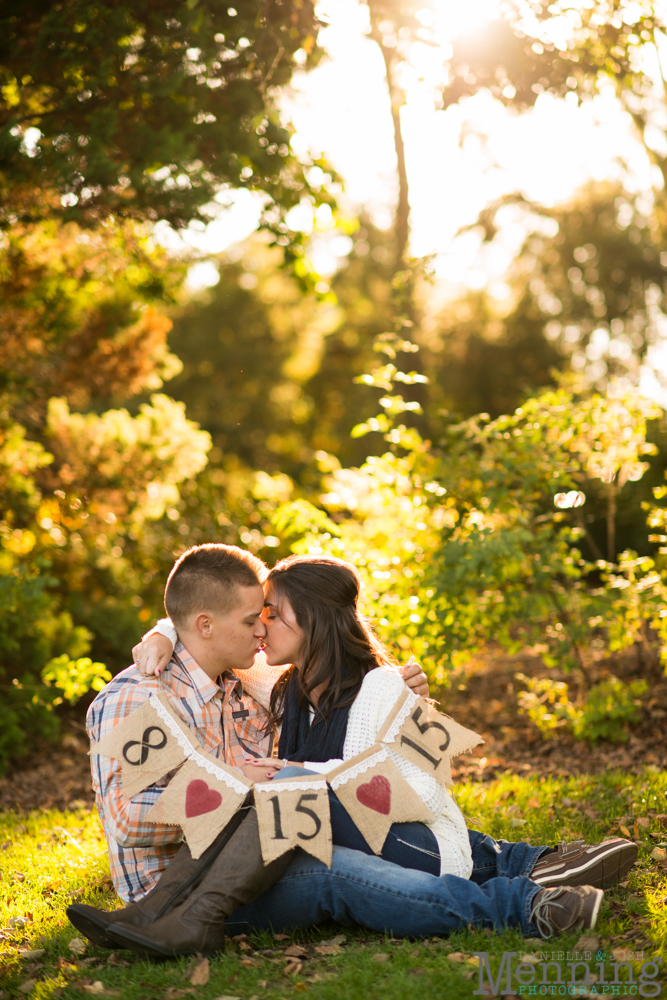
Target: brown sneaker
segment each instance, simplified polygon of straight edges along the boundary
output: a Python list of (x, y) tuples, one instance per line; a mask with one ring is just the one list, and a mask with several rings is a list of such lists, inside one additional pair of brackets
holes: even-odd
[(601, 843), (589, 845), (582, 841), (560, 844), (556, 853), (552, 853), (538, 860), (529, 878), (544, 887), (589, 885), (604, 889), (616, 884), (627, 875), (637, 859), (638, 849), (636, 844), (620, 838), (614, 838)]
[(573, 888), (567, 887), (559, 887), (541, 890), (534, 896), (531, 907), (531, 918), (543, 938), (549, 938), (560, 935), (568, 931), (591, 930), (595, 928), (604, 894), (601, 889), (590, 886), (578, 886)]

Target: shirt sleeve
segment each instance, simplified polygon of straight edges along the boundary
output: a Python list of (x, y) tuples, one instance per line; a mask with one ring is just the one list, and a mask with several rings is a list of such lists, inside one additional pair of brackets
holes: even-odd
[(178, 633), (170, 618), (166, 618), (158, 621), (155, 627), (149, 631), (142, 637), (142, 641), (155, 634), (160, 634), (166, 637), (172, 643), (172, 650), (178, 642)]
[[(106, 830), (121, 847), (158, 846), (182, 841), (182, 832), (179, 826), (168, 826), (147, 822), (144, 817), (158, 799), (168, 782), (168, 776), (129, 799), (123, 796), (121, 762), (104, 755), (91, 753), (91, 766), (92, 782), (101, 819)], [(90, 707), (87, 719), (87, 730), (92, 744), (98, 742), (128, 715), (146, 701), (151, 693), (157, 690), (157, 679), (147, 677), (138, 682), (136, 668), (129, 668), (114, 679)]]
[(343, 759), (331, 759), (325, 762), (310, 762), (304, 761), (304, 768), (314, 771), (321, 774), (325, 774), (337, 767), (343, 763)]

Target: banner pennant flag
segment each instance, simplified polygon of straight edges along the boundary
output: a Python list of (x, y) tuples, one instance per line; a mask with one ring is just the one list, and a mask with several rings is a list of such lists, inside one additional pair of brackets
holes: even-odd
[(478, 734), (462, 726), (435, 708), (433, 704), (406, 689), (400, 696), (379, 732), (377, 740), (388, 745), (407, 760), (416, 765), (445, 785), (451, 784), (451, 759), (485, 741)]
[(121, 761), (123, 795), (129, 799), (180, 766), (196, 749), (192, 733), (177, 715), (164, 694), (150, 696), (149, 700), (126, 717), (97, 743), (91, 746), (90, 754), (101, 754)]
[(197, 752), (190, 756), (146, 815), (145, 819), (154, 823), (180, 826), (194, 859), (198, 858), (216, 838), (243, 804), (254, 784), (238, 770), (231, 768), (208, 755)]
[(262, 855), (266, 865), (290, 849), (298, 846), (330, 867), (332, 860), (332, 835), (327, 783), (325, 777), (310, 778), (306, 776), (260, 783), (254, 786)]
[(380, 854), (392, 823), (415, 822), (429, 822), (433, 820), (433, 814), (404, 778), (390, 757), (386, 746), (378, 743), (327, 774), (328, 783), (375, 854)]

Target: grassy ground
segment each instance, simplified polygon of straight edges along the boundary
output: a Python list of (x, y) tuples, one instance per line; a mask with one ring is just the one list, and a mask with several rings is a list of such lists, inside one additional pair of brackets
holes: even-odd
[[(65, 918), (65, 908), (72, 899), (110, 908), (119, 905), (109, 883), (104, 839), (95, 813), (83, 808), (75, 812), (35, 811), (26, 816), (0, 813), (0, 1000), (6, 997), (75, 998), (91, 995), (115, 997), (121, 1000), (175, 1000), (190, 997), (259, 1000), (304, 994), (323, 1000), (336, 998), (398, 1000), (420, 993), (425, 997), (470, 998), (478, 987), (477, 962), (470, 957), (474, 951), (488, 951), (494, 975), (503, 951), (526, 952), (539, 959), (541, 951), (575, 951), (578, 935), (558, 939), (558, 944), (524, 940), (517, 932), (462, 931), (448, 938), (407, 941), (329, 925), (296, 934), (293, 940), (280, 940), (263, 933), (230, 945), (226, 953), (195, 973), (196, 960), (186, 959), (158, 964), (88, 946), (81, 955), (69, 947), (77, 934)], [(601, 775), (539, 781), (507, 775), (489, 784), (470, 783), (457, 789), (457, 798), (472, 827), (506, 839), (548, 843), (582, 836), (596, 841), (624, 827), (640, 842), (640, 860), (625, 886), (608, 891), (595, 941), (579, 947), (604, 951), (610, 963), (615, 948), (642, 954), (644, 962), (662, 957), (661, 994), (650, 992), (641, 995), (667, 994), (667, 864), (651, 859), (651, 851), (667, 841), (667, 801), (667, 773), (648, 766), (640, 776), (614, 772)], [(285, 951), (295, 944), (303, 945), (304, 955), (291, 962)], [(335, 953), (323, 954), (315, 950), (325, 942)], [(625, 985), (605, 992), (624, 996)], [(563, 957), (564, 981), (571, 979)], [(642, 961), (631, 959), (637, 973)]]

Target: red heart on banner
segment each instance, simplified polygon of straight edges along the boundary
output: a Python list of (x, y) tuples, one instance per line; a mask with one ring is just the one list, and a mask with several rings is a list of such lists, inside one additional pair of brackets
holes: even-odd
[(391, 786), (389, 781), (384, 775), (375, 775), (369, 782), (358, 787), (356, 793), (357, 799), (365, 806), (384, 815), (388, 815), (390, 811), (391, 795)]
[(192, 818), (213, 811), (218, 808), (222, 801), (222, 797), (220, 793), (210, 788), (205, 781), (197, 779), (190, 782), (187, 787), (185, 810), (186, 818)]

